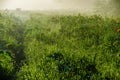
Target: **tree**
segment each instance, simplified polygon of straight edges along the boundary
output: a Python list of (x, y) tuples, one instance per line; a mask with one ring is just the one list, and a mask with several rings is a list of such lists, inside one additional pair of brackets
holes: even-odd
[(110, 16), (114, 16), (112, 15), (117, 16), (119, 16), (120, 14), (120, 9), (119, 11), (120, 5), (120, 0), (99, 0), (95, 2), (96, 8), (95, 7), (96, 11), (95, 9), (96, 13), (102, 14), (100, 15), (104, 15), (107, 16), (105, 15)]
[(115, 4), (113, 6), (115, 7), (115, 11), (118, 16), (120, 13), (120, 9), (119, 11), (120, 5), (120, 0), (111, 0), (111, 3)]

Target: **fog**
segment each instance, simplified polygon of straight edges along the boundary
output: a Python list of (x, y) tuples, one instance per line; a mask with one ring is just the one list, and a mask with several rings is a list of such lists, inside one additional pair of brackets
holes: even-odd
[(120, 0), (0, 0), (0, 9), (12, 9), (21, 8), (23, 10), (64, 10), (62, 9), (68, 10), (72, 9), (73, 10), (77, 10), (81, 12), (85, 12), (84, 11), (88, 13), (88, 11), (96, 14), (107, 15), (112, 15), (110, 14), (114, 15), (112, 14), (116, 15), (120, 15), (120, 9), (119, 11), (120, 5)]
[(38, 10), (39, 8), (39, 10), (54, 9), (88, 9), (86, 10), (93, 8), (94, 6), (94, 1), (96, 0), (73, 0), (75, 1), (71, 0), (0, 0), (1, 1), (0, 5), (3, 5), (1, 6), (0, 7), (6, 9), (4, 8), (10, 9), (14, 9), (19, 8), (31, 10), (31, 9), (34, 10)]

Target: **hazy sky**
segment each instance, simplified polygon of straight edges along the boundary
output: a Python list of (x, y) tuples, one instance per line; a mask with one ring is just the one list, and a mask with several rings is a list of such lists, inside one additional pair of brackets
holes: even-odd
[(94, 4), (94, 0), (3, 0), (5, 1), (1, 0), (0, 0), (2, 5), (1, 7), (4, 8), (13, 9), (17, 8), (28, 9), (60, 9), (64, 8), (65, 9), (72, 8), (75, 9), (73, 8), (77, 9), (75, 8), (80, 9), (86, 9), (93, 8)]

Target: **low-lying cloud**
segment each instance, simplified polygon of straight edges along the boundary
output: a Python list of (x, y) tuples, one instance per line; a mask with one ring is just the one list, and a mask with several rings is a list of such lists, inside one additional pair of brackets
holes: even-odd
[(80, 9), (85, 9), (86, 8), (87, 9), (92, 8), (94, 4), (94, 0), (73, 0), (75, 1), (71, 0), (6, 0), (6, 2), (4, 2), (4, 4), (2, 8), (15, 9), (16, 8), (31, 9), (70, 9), (68, 8), (77, 9), (75, 8)]
[(80, 10), (81, 12), (84, 11), (95, 11), (101, 14), (105, 15), (114, 14), (118, 14), (119, 16), (120, 12), (120, 9), (119, 11), (120, 5), (120, 0), (0, 0), (0, 8), (7, 9), (5, 8), (10, 9), (22, 8), (24, 11), (24, 9), (27, 10), (52, 10), (56, 9), (54, 10), (58, 9), (57, 10), (61, 9), (65, 9), (69, 10), (67, 9)]

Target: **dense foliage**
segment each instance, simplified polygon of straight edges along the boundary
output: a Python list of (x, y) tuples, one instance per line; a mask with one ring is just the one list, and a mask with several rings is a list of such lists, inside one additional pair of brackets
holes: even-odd
[(120, 33), (116, 30), (120, 28), (120, 20), (118, 17), (117, 19), (111, 18), (102, 18), (104, 17), (93, 15), (95, 16), (84, 16), (78, 15), (74, 16), (69, 15), (55, 16), (44, 15), (39, 13), (30, 13), (29, 18), (24, 20), (24, 17), (16, 16), (12, 14), (2, 14), (1, 12), (0, 19), (0, 79), (5, 80), (119, 80), (120, 78)]

